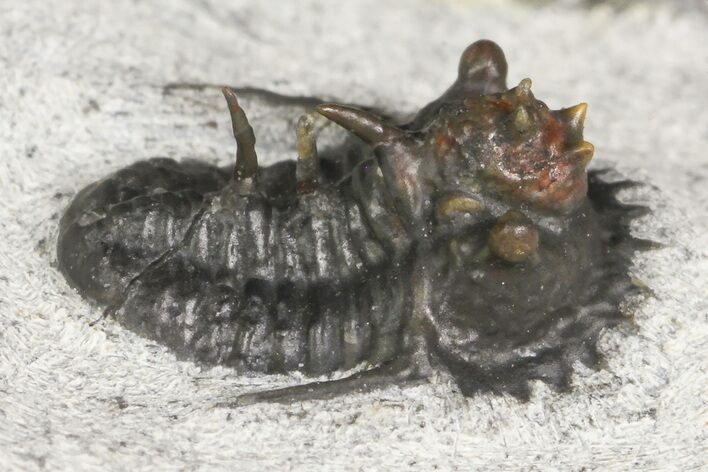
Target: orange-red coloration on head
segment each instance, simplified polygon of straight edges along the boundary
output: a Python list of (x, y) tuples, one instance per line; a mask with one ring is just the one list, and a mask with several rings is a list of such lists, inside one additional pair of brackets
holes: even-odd
[[(582, 120), (584, 113), (580, 118), (549, 110), (545, 104), (535, 99), (529, 90), (512, 89), (501, 94), (469, 97), (440, 114), (440, 119), (430, 131), (433, 137), (434, 153), (441, 161), (452, 162), (454, 157), (456, 168), (443, 173), (452, 176), (474, 171), (491, 192), (501, 197), (545, 211), (566, 213), (573, 210), (585, 199), (587, 191), (586, 160), (577, 158), (580, 148), (584, 156), (591, 155), (589, 145), (582, 144)], [(454, 145), (450, 146), (450, 140), (442, 141), (441, 137), (454, 136)]]

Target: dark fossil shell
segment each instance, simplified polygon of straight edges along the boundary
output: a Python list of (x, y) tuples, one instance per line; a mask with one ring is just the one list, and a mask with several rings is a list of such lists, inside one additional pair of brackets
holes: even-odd
[[(422, 380), (438, 369), (449, 372), (465, 395), (486, 390), (528, 396), (528, 380), (540, 379), (560, 389), (567, 388), (573, 361), (597, 365), (596, 343), (601, 330), (623, 321), (620, 305), (635, 288), (628, 273), (633, 251), (644, 243), (630, 236), (629, 222), (645, 209), (621, 204), (613, 195), (632, 182), (606, 183), (599, 174), (585, 171), (594, 149), (582, 136), (586, 105), (553, 111), (532, 95), (528, 78), (512, 89), (506, 87), (506, 61), (500, 48), (490, 41), (477, 41), (462, 54), (458, 79), (441, 97), (401, 124), (368, 109), (324, 103), (316, 99), (278, 97), (268, 92), (244, 91), (303, 112), (296, 129), (299, 158), (263, 168), (258, 166), (253, 131), (231, 88), (224, 88), (238, 149), (235, 167), (226, 170), (195, 161), (156, 159), (135, 163), (85, 188), (77, 195), (61, 221), (58, 249), (59, 266), (70, 283), (89, 299), (108, 306), (107, 312), (128, 328), (172, 348), (180, 358), (265, 372), (301, 371), (316, 375), (365, 364), (371, 367), (348, 378), (241, 396), (238, 403), (265, 400), (290, 401)], [(317, 131), (335, 122), (352, 133), (335, 144), (318, 148)]]

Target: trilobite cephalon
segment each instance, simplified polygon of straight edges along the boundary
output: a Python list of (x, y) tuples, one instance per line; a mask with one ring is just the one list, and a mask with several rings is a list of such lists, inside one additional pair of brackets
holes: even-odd
[[(58, 249), (59, 268), (83, 296), (110, 307), (108, 312), (124, 326), (173, 349), (180, 358), (269, 373), (301, 371), (312, 376), (363, 365), (368, 367), (347, 378), (240, 396), (240, 403), (264, 400), (291, 401), (426, 379), (437, 370), (449, 372), (465, 396), (477, 391), (509, 392), (520, 397), (529, 396), (528, 380), (540, 379), (561, 390), (568, 387), (572, 362), (598, 363), (596, 344), (601, 330), (624, 319), (618, 305), (634, 289), (628, 271), (633, 250), (642, 245), (629, 234), (629, 222), (646, 209), (622, 204), (613, 195), (631, 181), (608, 183), (586, 170), (594, 147), (582, 139), (586, 104), (553, 111), (532, 95), (529, 78), (509, 90), (506, 85), (507, 64), (501, 49), (491, 41), (477, 41), (463, 52), (456, 81), (444, 94), (401, 125), (362, 108), (326, 103), (304, 109), (296, 130), (298, 158), (259, 168), (254, 133), (232, 89), (224, 88), (237, 146), (236, 166), (226, 169), (198, 162), (155, 159), (138, 162), (88, 186), (77, 195), (61, 221)], [(318, 152), (315, 124), (334, 122), (350, 132), (342, 143)]]

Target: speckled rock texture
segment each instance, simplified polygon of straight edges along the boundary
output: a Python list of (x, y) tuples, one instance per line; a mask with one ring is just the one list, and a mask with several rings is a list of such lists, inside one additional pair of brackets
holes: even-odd
[[(229, 2), (228, 6), (211, 1), (91, 2), (68, 0), (52, 3), (8, 0), (0, 4), (0, 463), (1, 470), (375, 470), (705, 470), (707, 453), (708, 345), (708, 117), (708, 9), (702, 2), (473, 2), (469, 1)], [(634, 326), (605, 333), (600, 346), (606, 361), (599, 372), (577, 365), (572, 393), (559, 395), (538, 382), (528, 404), (507, 396), (479, 395), (465, 400), (443, 376), (431, 384), (289, 405), (257, 405), (234, 410), (220, 406), (240, 393), (303, 382), (302, 376), (240, 376), (226, 368), (205, 369), (179, 361), (164, 348), (128, 332), (101, 314), (72, 291), (55, 268), (58, 219), (74, 194), (89, 183), (136, 160), (157, 156), (200, 159), (221, 165), (232, 161), (234, 150), (228, 115), (218, 88), (185, 86), (191, 84), (257, 86), (285, 94), (321, 96), (396, 110), (415, 110), (435, 97), (454, 79), (459, 52), (477, 38), (492, 38), (504, 48), (510, 65), (509, 84), (531, 76), (536, 94), (554, 108), (581, 101), (590, 103), (584, 136), (597, 147), (593, 168), (609, 167), (616, 179), (631, 177), (648, 185), (622, 193), (623, 201), (650, 205), (655, 212), (635, 222), (634, 235), (665, 243), (665, 249), (636, 255), (634, 273), (654, 294), (632, 310)], [(255, 103), (243, 103), (258, 135), (259, 157), (266, 163), (295, 156), (294, 122)]]

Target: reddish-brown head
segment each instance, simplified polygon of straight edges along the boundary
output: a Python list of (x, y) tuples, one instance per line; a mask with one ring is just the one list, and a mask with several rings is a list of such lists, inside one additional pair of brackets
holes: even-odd
[(576, 209), (585, 200), (587, 191), (587, 166), (593, 154), (593, 145), (583, 140), (582, 131), (587, 106), (582, 103), (570, 108), (553, 111), (531, 94), (531, 80), (525, 79), (516, 87), (508, 89), (506, 85), (507, 62), (500, 47), (491, 41), (481, 40), (468, 47), (462, 55), (456, 80), (443, 95), (423, 108), (408, 124), (397, 126), (369, 112), (341, 105), (324, 104), (317, 107), (320, 113), (343, 126), (374, 147), (380, 160), (382, 171), (392, 192), (413, 221), (425, 216), (431, 207), (430, 202), (441, 195), (441, 208), (453, 211), (447, 200), (465, 198), (475, 200), (479, 197), (501, 200), (505, 206), (524, 206), (543, 212), (567, 213)]
[(582, 131), (587, 106), (583, 103), (570, 108), (552, 111), (543, 102), (536, 99), (530, 91), (531, 81), (525, 78), (518, 86), (507, 91), (488, 95), (474, 95), (443, 106), (429, 131), (434, 154), (446, 170), (447, 176), (473, 173), (483, 186), (503, 198), (526, 204), (538, 210), (564, 212), (573, 211), (584, 199), (587, 192), (587, 179), (586, 168), (593, 154), (593, 145), (583, 140)]

